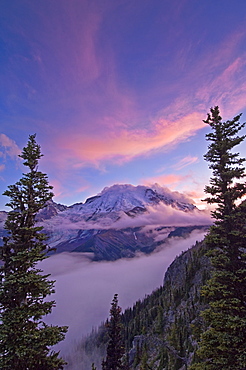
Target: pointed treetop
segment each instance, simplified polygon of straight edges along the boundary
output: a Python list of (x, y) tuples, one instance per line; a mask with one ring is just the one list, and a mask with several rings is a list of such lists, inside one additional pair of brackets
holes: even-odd
[(212, 115), (212, 118), (209, 112), (207, 115), (207, 119), (205, 120), (203, 120), (203, 122), (211, 125), (211, 123), (217, 124), (222, 120), (222, 116), (221, 118), (219, 108), (220, 107), (216, 106), (215, 107), (210, 109), (210, 111)]
[(25, 159), (24, 160), (23, 164), (31, 169), (31, 171), (35, 171), (33, 170), (37, 169), (38, 164), (38, 160), (42, 157), (40, 145), (37, 144), (36, 139), (36, 134), (34, 134), (29, 136), (29, 139), (26, 147), (24, 147), (22, 153), (18, 156), (23, 159)]

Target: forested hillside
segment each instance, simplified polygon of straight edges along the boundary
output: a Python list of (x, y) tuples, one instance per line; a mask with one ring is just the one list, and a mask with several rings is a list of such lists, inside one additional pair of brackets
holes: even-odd
[[(179, 256), (172, 263), (165, 274), (163, 286), (141, 300), (137, 301), (135, 305), (124, 312), (122, 317), (124, 341), (130, 369), (180, 369), (186, 364), (190, 364), (197, 345), (197, 340), (202, 330), (203, 322), (199, 315), (200, 311), (206, 307), (205, 303), (200, 296), (200, 289), (210, 276), (211, 266), (209, 260), (205, 255), (206, 251), (205, 244), (201, 242)], [(92, 362), (100, 369), (102, 359), (105, 355), (108, 340), (107, 329), (103, 323), (98, 330), (94, 330), (85, 340), (78, 345), (75, 352), (68, 360), (69, 364), (68, 369), (89, 369)]]

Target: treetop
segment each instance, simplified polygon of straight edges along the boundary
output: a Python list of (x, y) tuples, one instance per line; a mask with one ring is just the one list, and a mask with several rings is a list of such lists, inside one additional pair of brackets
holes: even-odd
[(29, 139), (26, 147), (23, 148), (22, 153), (18, 156), (23, 159), (25, 159), (24, 160), (23, 164), (31, 169), (31, 171), (34, 171), (36, 169), (37, 169), (38, 164), (38, 160), (44, 155), (42, 153), (41, 155), (41, 150), (40, 145), (37, 144), (36, 139), (36, 134), (32, 134), (34, 135), (29, 135)]

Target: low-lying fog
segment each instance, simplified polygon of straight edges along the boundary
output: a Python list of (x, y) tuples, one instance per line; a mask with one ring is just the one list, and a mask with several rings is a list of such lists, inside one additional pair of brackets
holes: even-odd
[(124, 309), (134, 304), (138, 299), (142, 299), (145, 295), (150, 293), (155, 289), (162, 285), (165, 271), (177, 255), (186, 250), (204, 237), (204, 232), (194, 230), (188, 238), (174, 238), (170, 239), (169, 243), (164, 245), (150, 255), (147, 256), (142, 254), (132, 259), (123, 259), (112, 262), (92, 262), (87, 255), (79, 253), (64, 253), (52, 256), (41, 263), (41, 268), (47, 273), (51, 273), (51, 278), (56, 280), (55, 288), (56, 293), (52, 295), (50, 299), (55, 299), (57, 305), (53, 310), (52, 314), (47, 317), (46, 322), (50, 324), (69, 325), (69, 330), (64, 341), (59, 343), (58, 347), (63, 354), (69, 352), (75, 343), (84, 335), (91, 331), (92, 328), (97, 326), (108, 317), (111, 302), (115, 293), (119, 293), (119, 305)]

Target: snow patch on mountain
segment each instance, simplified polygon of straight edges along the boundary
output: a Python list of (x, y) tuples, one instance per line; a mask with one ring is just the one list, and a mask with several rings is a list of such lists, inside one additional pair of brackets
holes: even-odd
[(183, 195), (177, 192), (172, 192), (168, 189), (160, 186), (156, 184), (151, 187), (141, 186), (143, 185), (135, 186), (128, 184), (122, 185), (113, 185), (113, 186), (104, 188), (98, 195), (87, 199), (85, 203), (79, 203), (72, 206), (67, 209), (67, 212), (71, 214), (78, 213), (92, 217), (98, 214), (106, 214), (114, 212), (126, 212), (138, 207), (144, 209), (148, 206), (153, 206), (162, 202), (184, 211), (190, 211), (196, 208), (193, 204), (190, 203), (190, 200)]

